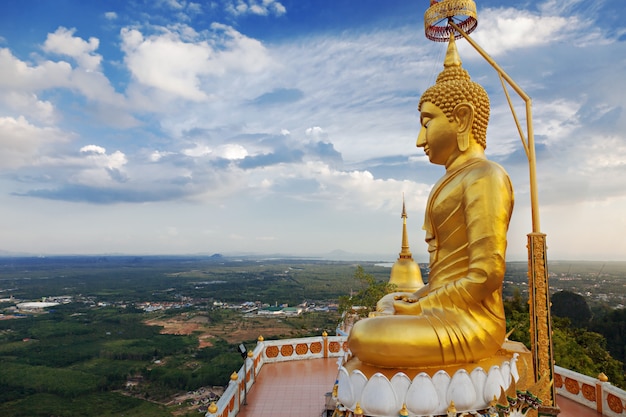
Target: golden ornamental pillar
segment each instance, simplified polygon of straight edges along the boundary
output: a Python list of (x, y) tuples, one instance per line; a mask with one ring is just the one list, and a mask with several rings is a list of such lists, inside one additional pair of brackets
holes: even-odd
[(323, 340), (323, 356), (324, 358), (328, 358), (329, 356), (329, 350), (328, 337), (328, 333), (324, 330), (322, 334)]
[(539, 410), (539, 416), (556, 416), (560, 411), (556, 405), (556, 388), (553, 383), (554, 377), (554, 365), (552, 339), (552, 332), (550, 308), (547, 259), (546, 252), (546, 235), (542, 233), (529, 233), (528, 238), (529, 263), (528, 267), (529, 287), (529, 305), (531, 348), (533, 356), (535, 381), (545, 380), (548, 388), (537, 394), (543, 403)]

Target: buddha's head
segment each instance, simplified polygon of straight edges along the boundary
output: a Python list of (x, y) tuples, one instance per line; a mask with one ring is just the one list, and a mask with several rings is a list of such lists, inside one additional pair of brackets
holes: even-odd
[(451, 38), (444, 63), (444, 69), (438, 76), (435, 84), (426, 90), (421, 97), (418, 108), (421, 113), (425, 103), (431, 103), (444, 113), (450, 123), (456, 122), (456, 112), (461, 108), (471, 109), (472, 114), (469, 129), (473, 138), (482, 148), (486, 148), (486, 134), (490, 111), (489, 97), (482, 86), (472, 81), (466, 70), (462, 68), (461, 63), (455, 44), (453, 35)]

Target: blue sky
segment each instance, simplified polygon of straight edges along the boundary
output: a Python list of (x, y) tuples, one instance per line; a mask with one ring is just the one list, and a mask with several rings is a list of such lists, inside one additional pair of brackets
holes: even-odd
[[(62, 254), (131, 253), (135, 254), (244, 253), (323, 254), (334, 250), (396, 258), (400, 248), (402, 195), (406, 200), (411, 248), (418, 261), (427, 259), (421, 226), (428, 192), (443, 170), (430, 164), (415, 142), (419, 127), (418, 100), (440, 71), (446, 44), (429, 42), (423, 34), (423, 16), (429, 1), (317, 0), (130, 1), (4, 0), (0, 8), (0, 250), (13, 253)], [(532, 0), (516, 2), (478, 0), (479, 25), (472, 36), (533, 99), (541, 230), (547, 234), (549, 259), (625, 260), (626, 251), (626, 144), (625, 136), (626, 11), (621, 0)], [(457, 41), (465, 69), (490, 93), (492, 109), (487, 154), (508, 169), (516, 191), (516, 206), (509, 233), (509, 261), (526, 259), (526, 236), (531, 230), (527, 162), (497, 75), (465, 41)], [(515, 98), (518, 114), (523, 115), (522, 102)]]

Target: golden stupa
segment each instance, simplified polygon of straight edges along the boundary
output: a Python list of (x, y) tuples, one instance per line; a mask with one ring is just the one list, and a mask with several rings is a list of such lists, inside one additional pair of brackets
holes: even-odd
[(395, 290), (400, 291), (413, 292), (424, 286), (423, 280), (421, 274), (420, 268), (413, 258), (409, 246), (407, 230), (407, 217), (405, 203), (403, 198), (402, 216), (403, 222), (401, 251), (398, 258), (391, 268), (390, 278), (389, 283), (393, 285)]

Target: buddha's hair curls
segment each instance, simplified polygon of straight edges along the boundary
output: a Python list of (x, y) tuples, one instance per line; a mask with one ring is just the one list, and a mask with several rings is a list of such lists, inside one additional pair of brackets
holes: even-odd
[(486, 148), (486, 135), (490, 112), (490, 104), (488, 95), (482, 86), (470, 80), (470, 77), (466, 70), (459, 66), (450, 66), (444, 68), (437, 78), (436, 83), (425, 91), (421, 97), (418, 107), (420, 111), (423, 103), (428, 102), (432, 103), (444, 112), (450, 122), (454, 121), (452, 114), (454, 108), (459, 104), (464, 102), (468, 102), (472, 104), (475, 110), (472, 132), (475, 140), (484, 148)]

